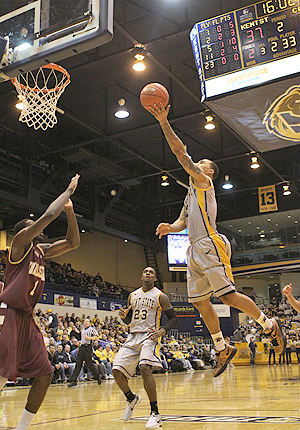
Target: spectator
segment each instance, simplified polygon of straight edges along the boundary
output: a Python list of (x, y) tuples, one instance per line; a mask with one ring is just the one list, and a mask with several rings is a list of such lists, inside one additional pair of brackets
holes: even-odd
[(54, 374), (53, 376), (52, 383), (55, 384), (56, 384), (59, 377), (62, 377), (62, 369), (58, 361), (57, 356), (55, 353), (55, 346), (51, 345), (50, 347), (49, 345), (48, 356), (49, 360), (52, 366)]

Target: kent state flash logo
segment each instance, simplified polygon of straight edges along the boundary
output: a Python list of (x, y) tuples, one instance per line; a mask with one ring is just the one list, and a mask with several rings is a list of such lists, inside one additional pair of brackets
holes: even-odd
[(269, 133), (275, 135), (280, 138), (296, 142), (300, 141), (300, 85), (296, 85), (291, 87), (282, 95), (275, 100), (264, 115), (263, 121)]

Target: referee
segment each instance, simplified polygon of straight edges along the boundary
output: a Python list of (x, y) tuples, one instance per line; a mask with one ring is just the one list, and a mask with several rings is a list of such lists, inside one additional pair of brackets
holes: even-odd
[(98, 381), (99, 386), (102, 382), (101, 376), (98, 371), (97, 366), (93, 363), (92, 358), (92, 340), (98, 340), (99, 338), (98, 334), (95, 328), (91, 326), (90, 319), (86, 318), (83, 323), (84, 327), (81, 333), (81, 345), (78, 352), (75, 369), (68, 385), (68, 387), (72, 387), (77, 385), (77, 378), (79, 374), (82, 367), (83, 361), (84, 361), (93, 374), (94, 378)]

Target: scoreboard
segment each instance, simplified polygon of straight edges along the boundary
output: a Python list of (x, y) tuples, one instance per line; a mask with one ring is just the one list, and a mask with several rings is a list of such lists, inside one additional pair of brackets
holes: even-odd
[(251, 86), (257, 85), (295, 73), (300, 73), (300, 0), (271, 0), (260, 2), (208, 20), (197, 23), (190, 32), (190, 37), (198, 73), (201, 84), (201, 92), (202, 100)]

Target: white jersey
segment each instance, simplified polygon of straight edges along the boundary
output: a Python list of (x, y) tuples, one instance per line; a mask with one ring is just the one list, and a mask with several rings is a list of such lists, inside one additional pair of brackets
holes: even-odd
[(202, 189), (195, 186), (190, 177), (190, 185), (189, 190), (184, 202), (186, 214), (186, 225), (188, 229), (189, 238), (192, 243), (201, 238), (205, 237), (209, 237), (217, 233), (216, 223), (217, 209), (217, 205), (214, 187), (212, 181), (210, 187), (206, 189)]
[(159, 298), (162, 292), (158, 288), (154, 287), (150, 290), (146, 292), (143, 291), (142, 287), (135, 291), (131, 294), (130, 303), (132, 307), (133, 313), (131, 321), (130, 330), (131, 333), (144, 333), (149, 331), (148, 328), (156, 329), (160, 329), (160, 323), (162, 308), (160, 303)]

